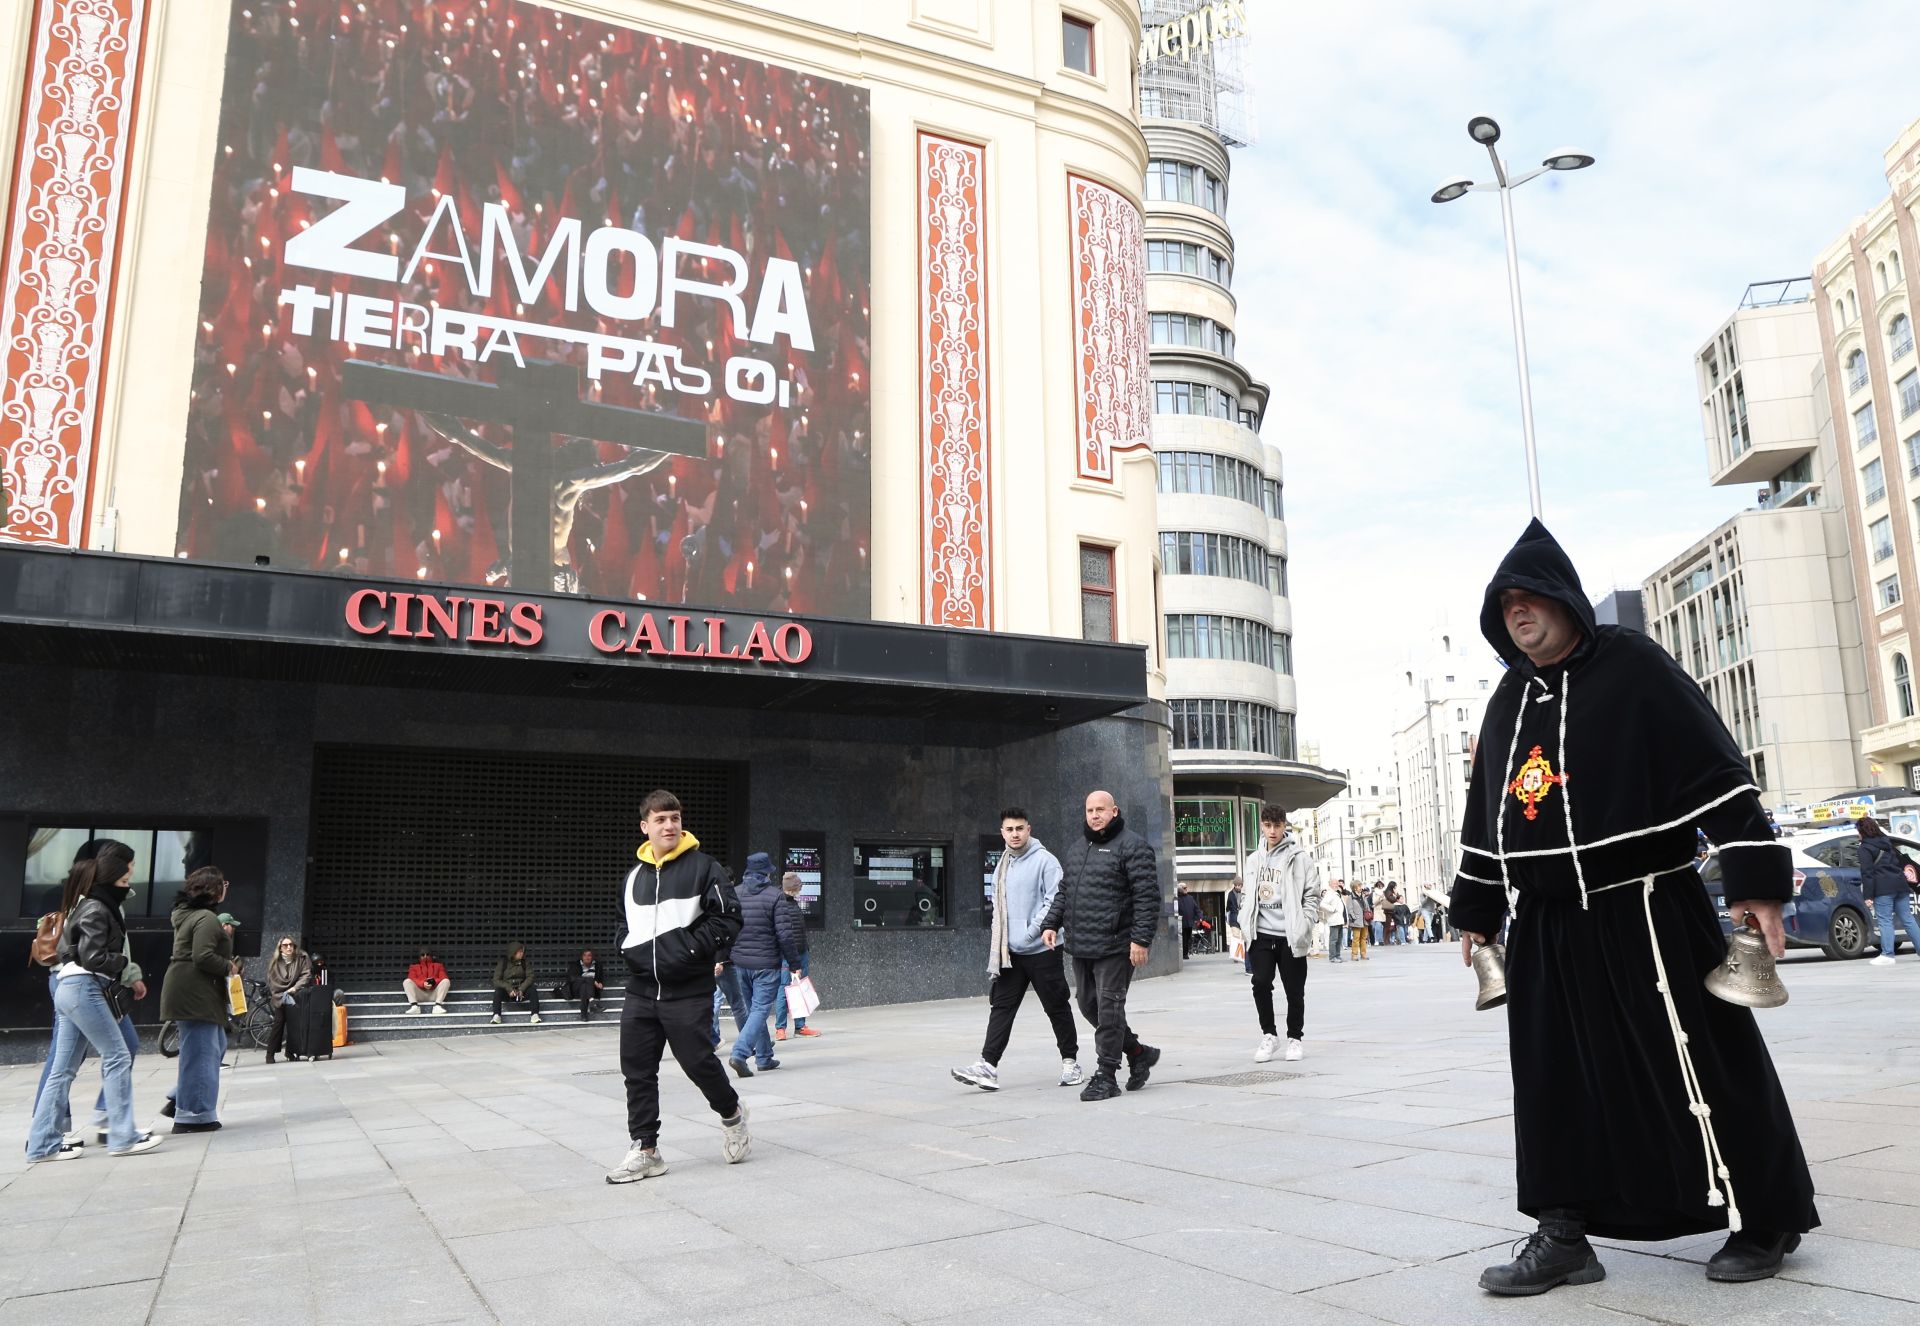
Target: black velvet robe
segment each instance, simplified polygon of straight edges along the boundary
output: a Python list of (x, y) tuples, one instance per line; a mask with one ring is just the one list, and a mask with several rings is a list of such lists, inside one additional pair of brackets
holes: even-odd
[[(1701, 982), (1726, 954), (1718, 919), (1693, 866), (1696, 827), (1718, 846), (1729, 902), (1791, 897), (1791, 854), (1774, 840), (1744, 758), (1697, 684), (1656, 644), (1637, 632), (1597, 624), (1570, 560), (1537, 519), (1503, 561), (1483, 602), (1482, 633), (1510, 665), (1488, 705), (1468, 794), (1450, 916), (1459, 929), (1492, 935), (1507, 919), (1509, 886), (1517, 898), (1507, 935), (1508, 1022), (1514, 1087), (1519, 1209), (1534, 1217), (1549, 1208), (1583, 1208), (1596, 1236), (1656, 1240), (1728, 1228), (1727, 1188), (1748, 1231), (1803, 1232), (1818, 1226), (1810, 1177), (1786, 1101), (1753, 1013), (1709, 995)], [(1564, 663), (1537, 670), (1510, 641), (1498, 603), (1503, 588), (1523, 588), (1562, 602), (1583, 626), (1584, 641)], [(1654, 935), (1726, 1176), (1709, 1151), (1661, 991)]]

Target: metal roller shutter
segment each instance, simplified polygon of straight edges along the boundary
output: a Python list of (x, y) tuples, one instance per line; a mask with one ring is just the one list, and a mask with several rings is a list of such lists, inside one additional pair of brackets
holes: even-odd
[(307, 946), (326, 957), (337, 985), (397, 984), (421, 945), (433, 947), (460, 988), (484, 983), (510, 939), (525, 942), (543, 987), (584, 947), (592, 946), (604, 960), (612, 958), (618, 887), (640, 843), (638, 804), (653, 788), (670, 788), (683, 802), (686, 823), (705, 851), (733, 869), (731, 817), (744, 802), (745, 766), (714, 762), (452, 750), (321, 746), (316, 751)]

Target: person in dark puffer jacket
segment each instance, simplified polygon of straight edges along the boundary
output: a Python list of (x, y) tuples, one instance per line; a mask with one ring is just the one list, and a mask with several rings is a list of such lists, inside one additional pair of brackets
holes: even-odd
[(1134, 969), (1147, 963), (1162, 905), (1156, 854), (1143, 838), (1127, 829), (1111, 793), (1097, 790), (1086, 798), (1083, 842), (1062, 852), (1063, 881), (1043, 924), (1043, 939), (1050, 949), (1058, 942), (1064, 924), (1066, 950), (1074, 959), (1077, 1001), (1084, 1017), (1095, 1025), (1098, 1070), (1081, 1094), (1082, 1101), (1107, 1100), (1119, 1095), (1116, 1076), (1123, 1051), (1130, 1065), (1126, 1090), (1141, 1090), (1160, 1057), (1159, 1049), (1143, 1044), (1127, 1023), (1124, 1004)]
[(723, 1128), (723, 1157), (729, 1165), (745, 1160), (750, 1147), (746, 1111), (707, 1042), (716, 965), (740, 931), (740, 907), (726, 870), (699, 849), (698, 839), (683, 830), (681, 802), (669, 791), (655, 790), (642, 802), (642, 826), (648, 838), (622, 887), (617, 943), (631, 974), (621, 1012), (620, 1065), (626, 1087), (631, 1146), (622, 1162), (605, 1176), (609, 1184), (633, 1183), (668, 1172), (657, 1146), (660, 1125), (659, 1070), (663, 1050), (670, 1047), (678, 1063), (719, 1117)]
[(739, 1077), (752, 1076), (746, 1061), (755, 1056), (762, 1071), (778, 1068), (768, 1024), (782, 980), (782, 961), (798, 972), (806, 949), (805, 921), (795, 902), (771, 879), (771, 858), (766, 852), (749, 855), (740, 886), (742, 925), (730, 956), (741, 990), (742, 1000), (747, 1006), (747, 1019), (730, 1053), (729, 1064)]

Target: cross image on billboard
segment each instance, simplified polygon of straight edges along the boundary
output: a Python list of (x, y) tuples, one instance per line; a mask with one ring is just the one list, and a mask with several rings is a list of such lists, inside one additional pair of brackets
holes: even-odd
[(219, 144), (211, 197), (177, 543), (184, 556), (599, 596), (861, 618), (869, 617), (869, 101), (864, 89), (516, 0), (307, 0), (271, 5), (232, 0)]

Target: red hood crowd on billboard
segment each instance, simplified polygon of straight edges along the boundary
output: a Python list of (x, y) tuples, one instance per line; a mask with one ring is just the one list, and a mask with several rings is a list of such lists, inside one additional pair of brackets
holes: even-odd
[[(869, 615), (869, 313), (867, 99), (862, 89), (529, 5), (323, 1), (300, 14), (234, 1), (219, 151), (212, 190), (179, 535), (182, 555), (500, 586), (509, 582), (508, 517), (515, 447), (554, 446), (553, 587), (611, 597), (859, 617)], [(677, 415), (707, 425), (706, 456), (672, 456), (579, 437), (515, 436), (510, 426), (376, 405), (343, 390), (342, 367), (350, 359), (488, 381), (497, 367), (536, 359), (578, 365), (589, 401)]]

